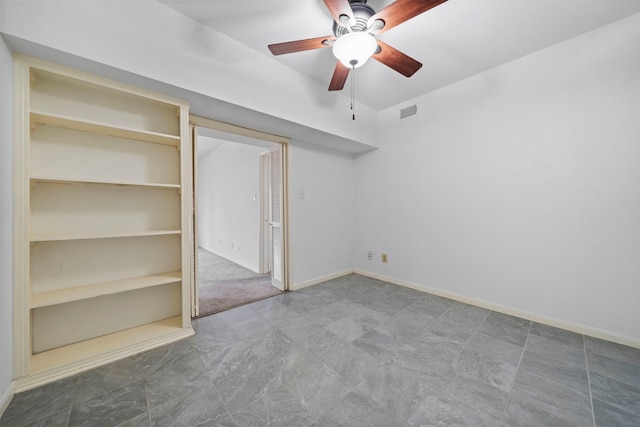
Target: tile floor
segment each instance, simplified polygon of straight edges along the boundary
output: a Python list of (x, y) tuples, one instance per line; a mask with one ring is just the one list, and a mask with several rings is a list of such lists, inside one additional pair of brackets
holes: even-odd
[(195, 337), (17, 395), (0, 420), (1, 426), (449, 426), (640, 426), (640, 350), (606, 342), (356, 275), (350, 275), (292, 293), (285, 294), (194, 321)]

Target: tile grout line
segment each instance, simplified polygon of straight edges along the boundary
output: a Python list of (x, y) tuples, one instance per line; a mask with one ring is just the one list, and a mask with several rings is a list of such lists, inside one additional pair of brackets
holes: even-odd
[(520, 367), (524, 354), (524, 352), (526, 348), (529, 336), (531, 335), (531, 331), (533, 324), (533, 322), (530, 322), (529, 329), (527, 333), (527, 337), (525, 340), (519, 362), (518, 361), (517, 369), (519, 372)]
[[(514, 378), (514, 387), (515, 385), (515, 381), (518, 374), (520, 370), (520, 366), (522, 361), (528, 340), (529, 336), (530, 336), (533, 323), (534, 322), (530, 321), (529, 327), (525, 341), (524, 346), (523, 344), (521, 355), (516, 368), (516, 374)], [(506, 411), (507, 411), (509, 405), (512, 401), (512, 395), (511, 397), (512, 390), (509, 390), (507, 397), (507, 401), (506, 401), (501, 420), (501, 423), (507, 415)]]
[(594, 427), (596, 426), (595, 419), (594, 403), (591, 382), (589, 366), (585, 339), (584, 335), (582, 335), (583, 343), (583, 348), (585, 357), (585, 361), (587, 376), (589, 391), (589, 395), (591, 406), (591, 413)]
[[(488, 313), (479, 326), (476, 328), (471, 336), (466, 342), (454, 359), (454, 361), (457, 359), (464, 350), (477, 334), (481, 328), (484, 323), (485, 323), (492, 311), (489, 311)], [(455, 306), (455, 304), (451, 306)]]
[[(67, 422), (66, 420), (65, 426), (69, 426), (71, 413), (73, 406), (73, 401), (69, 408), (67, 418)], [(145, 396), (146, 394), (146, 389), (145, 391)]]

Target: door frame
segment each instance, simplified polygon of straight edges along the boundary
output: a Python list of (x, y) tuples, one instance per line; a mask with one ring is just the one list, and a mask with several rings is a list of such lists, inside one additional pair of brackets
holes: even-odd
[(271, 273), (271, 242), (269, 228), (270, 187), (269, 182), (270, 178), (269, 169), (269, 152), (267, 151), (260, 154), (259, 162), (260, 178), (260, 225), (259, 272), (262, 274)]
[[(282, 166), (281, 174), (282, 184), (282, 210), (281, 217), (283, 239), (282, 243), (283, 275), (284, 291), (290, 290), (289, 230), (288, 175), (288, 150), (289, 138), (271, 134), (199, 116), (189, 114), (189, 124), (195, 129), (191, 133), (191, 141), (193, 168), (192, 167), (193, 179), (193, 209), (192, 214), (194, 219), (191, 238), (194, 243), (194, 251), (198, 251), (196, 246), (197, 240), (197, 199), (195, 191), (197, 187), (197, 153), (196, 149), (197, 137), (196, 127), (201, 127), (245, 137), (263, 140), (267, 142), (279, 144), (281, 148)], [(194, 253), (194, 272), (190, 285), (192, 299), (191, 304), (192, 316), (197, 315), (197, 301), (193, 301), (198, 296), (197, 271), (197, 253)]]

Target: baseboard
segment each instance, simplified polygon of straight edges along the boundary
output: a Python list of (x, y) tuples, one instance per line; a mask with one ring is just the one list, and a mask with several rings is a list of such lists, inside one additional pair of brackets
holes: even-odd
[(432, 294), (498, 312), (522, 318), (550, 326), (605, 340), (640, 349), (640, 340), (608, 331), (570, 322), (560, 319), (552, 318), (521, 310), (458, 294), (449, 292), (423, 285), (358, 269), (354, 269), (354, 273), (387, 282)]
[(350, 274), (354, 273), (354, 269), (348, 269), (343, 271), (342, 271), (323, 276), (313, 279), (292, 285), (290, 290), (297, 290), (317, 284), (330, 280), (334, 279)]
[(12, 381), (9, 386), (7, 390), (4, 392), (0, 398), (0, 417), (2, 416), (9, 405), (14, 395), (15, 391), (16, 385), (15, 381)]

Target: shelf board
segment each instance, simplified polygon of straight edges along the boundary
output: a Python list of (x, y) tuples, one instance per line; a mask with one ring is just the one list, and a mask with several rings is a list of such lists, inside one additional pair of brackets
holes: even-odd
[(156, 286), (181, 282), (181, 271), (166, 273), (107, 282), (96, 284), (33, 294), (30, 296), (30, 308), (36, 308), (55, 305), (75, 301), (139, 289)]
[(81, 342), (68, 345), (32, 355), (30, 362), (30, 374), (34, 374), (76, 363), (110, 353), (125, 350), (130, 347), (135, 347), (147, 342), (160, 339), (171, 334), (180, 334), (186, 330), (182, 327), (182, 316), (174, 317), (113, 333)]
[(33, 234), (30, 238), (30, 242), (62, 241), (69, 240), (77, 240), (100, 239), (113, 238), (136, 237), (167, 235), (181, 235), (181, 230), (154, 230), (152, 231), (130, 232), (115, 232), (93, 233), (80, 233), (44, 234)]
[(59, 115), (36, 111), (31, 111), (31, 119), (32, 123), (48, 125), (64, 128), (89, 132), (153, 143), (174, 146), (179, 146), (180, 140), (179, 136), (122, 127), (91, 121), (78, 119)]
[(135, 182), (98, 180), (79, 178), (61, 178), (41, 176), (33, 176), (29, 179), (33, 182), (35, 182), (69, 184), (88, 184), (105, 185), (128, 186), (163, 189), (180, 189), (180, 184), (173, 184), (153, 183)]

